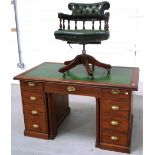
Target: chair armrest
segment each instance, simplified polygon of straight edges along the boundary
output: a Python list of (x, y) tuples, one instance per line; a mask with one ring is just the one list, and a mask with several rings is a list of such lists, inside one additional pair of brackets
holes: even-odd
[(58, 18), (67, 19), (65, 20), (70, 20), (72, 17), (72, 15), (65, 14), (63, 13), (58, 13)]
[(66, 20), (74, 20), (81, 21), (85, 20), (85, 21), (100, 20), (105, 20), (108, 16), (109, 15), (105, 13), (105, 15), (70, 15), (62, 13), (58, 13), (58, 18), (60, 18)]

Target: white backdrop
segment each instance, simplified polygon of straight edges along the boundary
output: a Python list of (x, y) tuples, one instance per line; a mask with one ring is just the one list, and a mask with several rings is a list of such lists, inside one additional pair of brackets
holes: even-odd
[[(77, 45), (73, 45), (73, 50), (64, 42), (55, 39), (53, 33), (58, 27), (57, 12), (63, 12), (70, 13), (66, 5), (70, 2), (97, 2), (94, 0), (55, 0), (57, 1), (49, 0), (17, 0), (18, 4), (18, 9), (20, 33), (23, 61), (25, 65), (25, 69), (22, 70), (17, 67), (18, 59), (18, 55), (16, 37), (16, 33), (10, 31), (11, 27), (15, 27), (14, 18), (13, 5), (10, 4), (10, 0), (0, 0), (0, 17), (1, 21), (0, 28), (0, 49), (1, 53), (0, 60), (0, 68), (1, 74), (0, 78), (1, 84), (1, 91), (0, 95), (1, 101), (0, 114), (1, 130), (0, 135), (2, 142), (0, 141), (1, 146), (0, 150), (1, 154), (10, 154), (11, 121), (10, 90), (10, 83), (16, 83), (11, 79), (16, 75), (44, 61), (58, 61), (62, 62), (67, 59), (73, 58), (76, 54), (81, 53), (82, 46)], [(100, 60), (114, 65), (139, 66), (140, 68), (140, 81), (143, 82), (143, 75), (145, 75), (145, 99), (144, 110), (145, 108), (145, 132), (147, 133), (145, 137), (145, 150), (146, 154), (153, 154), (154, 142), (153, 143), (154, 137), (153, 137), (155, 129), (154, 123), (150, 125), (150, 118), (154, 119), (154, 105), (152, 101), (154, 101), (154, 87), (152, 87), (154, 78), (152, 73), (154, 60), (154, 32), (155, 22), (152, 22), (154, 13), (154, 3), (144, 0), (143, 5), (145, 13), (141, 5), (142, 0), (108, 0), (111, 4), (110, 13), (111, 13), (109, 25), (110, 25), (111, 38), (100, 45), (88, 45), (86, 48), (88, 53), (91, 54)], [(145, 60), (147, 64), (145, 68), (145, 74), (143, 72), (143, 60)], [(144, 52), (145, 54), (145, 59), (141, 59)], [(142, 41), (143, 37), (146, 41)], [(136, 50), (136, 56), (134, 55)], [(142, 91), (141, 87), (139, 91)]]
[[(59, 25), (59, 21), (57, 17), (58, 12), (71, 13), (68, 9), (68, 2), (80, 2), (84, 3), (99, 2), (95, 0), (59, 0), (55, 1), (47, 0), (17, 0), (17, 7), (19, 23), (19, 30), (21, 46), (22, 55), (22, 59), (25, 65), (25, 68), (21, 70), (22, 69), (17, 68), (18, 58), (18, 54), (16, 38), (16, 32), (10, 32), (11, 44), (10, 42), (11, 52), (11, 61), (9, 62), (11, 67), (11, 75), (13, 76), (28, 69), (45, 61), (61, 62), (74, 58), (77, 54), (81, 53), (82, 46), (78, 45), (72, 45), (73, 48), (70, 48), (66, 42), (61, 41), (54, 38), (54, 32), (58, 29)], [(140, 0), (109, 0), (111, 6), (109, 11), (110, 13), (110, 19), (109, 23), (110, 29), (110, 39), (106, 41), (103, 41), (101, 45), (87, 45), (86, 47), (87, 53), (92, 55), (99, 60), (112, 65), (121, 66), (136, 66), (140, 67), (141, 72), (140, 77), (140, 87), (141, 87), (143, 71), (142, 59), (141, 58), (143, 53), (142, 34), (142, 26), (143, 12), (141, 6)], [(13, 5), (11, 8), (11, 22), (10, 26), (15, 28)], [(95, 25), (97, 28), (97, 23)]]

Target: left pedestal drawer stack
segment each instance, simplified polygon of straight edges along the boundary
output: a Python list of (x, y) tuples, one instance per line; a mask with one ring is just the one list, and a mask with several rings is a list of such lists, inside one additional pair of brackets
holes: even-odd
[(24, 120), (25, 126), (24, 135), (32, 137), (47, 139), (49, 139), (48, 130), (48, 122), (46, 109), (47, 109), (43, 89), (43, 84), (42, 82), (26, 81), (20, 81), (21, 93), (22, 97), (23, 109)]

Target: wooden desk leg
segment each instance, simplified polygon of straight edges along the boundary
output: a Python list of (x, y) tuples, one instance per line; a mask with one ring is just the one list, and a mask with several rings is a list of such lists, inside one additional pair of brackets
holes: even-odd
[(96, 98), (96, 147), (99, 147), (100, 137), (100, 98)]
[(57, 133), (56, 124), (56, 118), (55, 114), (54, 105), (52, 102), (52, 94), (48, 93), (46, 93), (47, 105), (47, 112), (48, 116), (47, 114), (48, 120), (48, 125), (49, 129), (48, 127), (49, 135), (49, 139), (54, 139)]
[(48, 106), (47, 110), (48, 114), (49, 130), (49, 137), (50, 139), (54, 139), (57, 133), (57, 129), (59, 126), (63, 121), (69, 113), (70, 111), (70, 109), (68, 99), (68, 94), (49, 93), (47, 93), (47, 100)]

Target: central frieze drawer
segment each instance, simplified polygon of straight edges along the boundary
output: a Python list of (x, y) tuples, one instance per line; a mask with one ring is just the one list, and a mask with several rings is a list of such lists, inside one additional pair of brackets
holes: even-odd
[(71, 94), (81, 95), (92, 96), (100, 96), (100, 89), (97, 87), (91, 86), (93, 87), (88, 86), (73, 84), (68, 84), (60, 83), (62, 84), (54, 83), (45, 83), (44, 88), (46, 92), (64, 93)]

